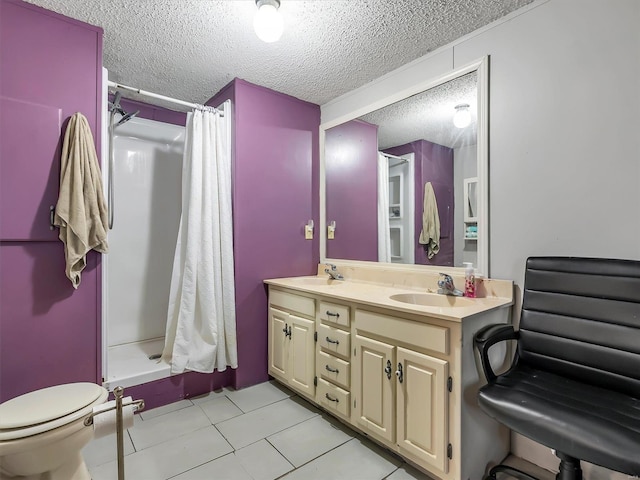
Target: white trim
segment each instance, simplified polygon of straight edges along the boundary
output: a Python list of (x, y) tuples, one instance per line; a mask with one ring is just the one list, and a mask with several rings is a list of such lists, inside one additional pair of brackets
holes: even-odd
[(320, 128), (325, 130), (357, 118), (397, 102), (445, 83), (453, 79), (471, 72), (478, 70), (484, 59), (480, 59), (462, 67), (455, 69), (436, 78), (432, 78), (419, 82), (401, 90), (395, 92), (385, 97), (377, 99), (371, 103), (358, 108), (357, 109), (321, 124)]
[(478, 128), (477, 135), (477, 169), (479, 202), (478, 203), (478, 228), (477, 251), (477, 262), (476, 269), (477, 273), (488, 278), (490, 274), (489, 249), (489, 240), (490, 236), (489, 225), (489, 126), (489, 59), (485, 56), (478, 66), (477, 75), (478, 86), (477, 91), (477, 124)]
[[(108, 254), (102, 253), (101, 258), (101, 358), (102, 365), (101, 372), (102, 379), (108, 379), (108, 330), (107, 326), (108, 312), (107, 302), (108, 292)], [(105, 197), (108, 195), (108, 167), (109, 163), (108, 156), (110, 138), (108, 134), (109, 115), (108, 110), (108, 70), (102, 67), (102, 96), (101, 109), (102, 121), (101, 136), (102, 140), (101, 145), (101, 154), (103, 190)]]

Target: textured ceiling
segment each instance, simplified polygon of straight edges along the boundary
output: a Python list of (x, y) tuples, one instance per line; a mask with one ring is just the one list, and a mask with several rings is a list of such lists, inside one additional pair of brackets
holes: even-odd
[[(252, 22), (256, 7), (253, 0), (26, 0), (31, 3), (104, 28), (104, 65), (109, 71), (110, 80), (175, 98), (202, 104), (235, 77), (243, 79), (318, 104), (322, 104), (493, 21), (533, 1), (532, 0), (282, 0), (280, 10), (284, 18), (285, 30), (281, 40), (272, 44), (263, 43), (254, 35)], [(136, 95), (122, 94), (132, 99)]]

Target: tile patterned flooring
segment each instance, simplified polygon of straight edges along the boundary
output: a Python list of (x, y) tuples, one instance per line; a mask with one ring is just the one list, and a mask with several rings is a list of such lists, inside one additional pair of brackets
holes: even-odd
[[(378, 446), (275, 382), (268, 382), (238, 391), (227, 389), (140, 413), (125, 435), (125, 471), (127, 480), (298, 480), (340, 480), (428, 480), (427, 476), (408, 465), (400, 458)], [(116, 447), (115, 434), (92, 441), (82, 452), (94, 480), (112, 480), (117, 478)]]

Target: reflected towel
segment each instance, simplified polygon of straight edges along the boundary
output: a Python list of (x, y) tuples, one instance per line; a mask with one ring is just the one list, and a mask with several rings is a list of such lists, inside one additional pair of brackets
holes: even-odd
[(66, 265), (65, 272), (72, 284), (77, 290), (81, 280), (81, 273), (86, 265), (86, 255), (92, 248), (105, 254), (108, 250), (107, 241), (107, 210), (103, 194), (101, 175), (92, 134), (87, 119), (80, 113), (75, 113), (70, 119), (66, 130), (62, 149), (59, 196), (55, 211), (54, 225), (59, 227), (59, 238), (64, 244)]
[(428, 259), (430, 259), (439, 252), (440, 246), (440, 224), (436, 199), (434, 191), (430, 182), (426, 182), (424, 189), (423, 209), (422, 222), (422, 230), (419, 239), (419, 243), (425, 245), (425, 249)]

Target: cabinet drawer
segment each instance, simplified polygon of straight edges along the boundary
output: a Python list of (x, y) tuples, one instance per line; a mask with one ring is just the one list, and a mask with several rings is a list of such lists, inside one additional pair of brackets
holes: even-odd
[(320, 324), (318, 327), (318, 342), (321, 348), (326, 351), (345, 358), (349, 360), (350, 354), (350, 333), (324, 324)]
[(355, 314), (355, 322), (358, 333), (363, 332), (368, 332), (401, 342), (415, 347), (432, 350), (444, 354), (448, 354), (449, 350), (449, 329), (445, 327), (383, 315), (361, 310), (357, 310)]
[(350, 323), (349, 307), (341, 305), (321, 301), (319, 309), (319, 318), (321, 321), (344, 327), (349, 327)]
[(275, 306), (310, 317), (315, 317), (315, 299), (293, 294), (283, 291), (270, 289), (269, 296), (269, 301), (271, 305)]
[(330, 411), (336, 412), (345, 417), (349, 417), (350, 413), (350, 393), (320, 378), (318, 382), (316, 399), (318, 403)]
[(350, 363), (319, 350), (316, 357), (316, 370), (319, 377), (339, 385), (346, 389), (350, 389)]

